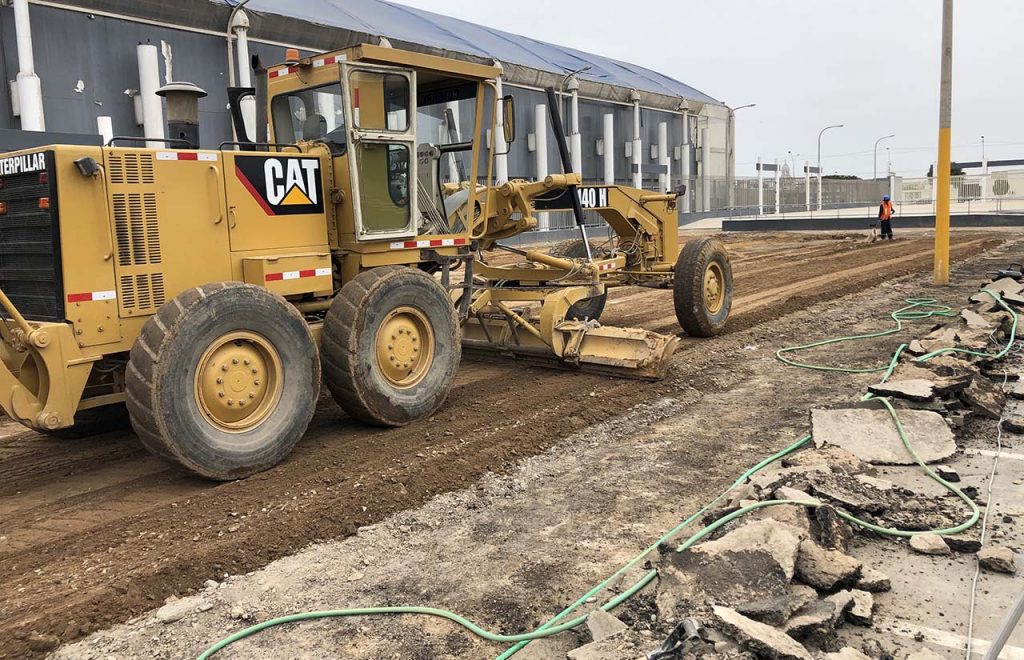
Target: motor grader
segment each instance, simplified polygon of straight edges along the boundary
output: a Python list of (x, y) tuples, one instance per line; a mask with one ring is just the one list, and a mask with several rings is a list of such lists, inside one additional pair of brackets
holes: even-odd
[[(708, 336), (721, 332), (729, 313), (732, 280), (728, 256), (718, 242), (702, 239), (677, 247), (675, 196), (614, 185), (582, 186), (578, 174), (568, 173), (492, 185), (499, 113), (506, 144), (515, 140), (514, 103), (497, 95), (495, 67), (372, 45), (361, 45), (264, 69), (266, 142), (246, 133), (237, 101), (256, 90), (233, 88), (228, 91), (238, 141), (206, 150), (198, 146), (198, 87), (188, 106), (188, 85), (166, 87), (172, 137), (158, 143), (116, 138), (103, 147), (57, 145), (0, 156), (0, 409), (26, 426), (61, 437), (106, 427), (127, 417), (147, 449), (195, 474), (218, 480), (240, 478), (275, 465), (291, 451), (313, 417), (322, 381), (347, 414), (370, 425), (400, 426), (436, 412), (451, 390), (463, 346), (552, 361), (567, 367), (645, 378), (661, 378), (679, 339), (643, 330), (603, 326), (598, 322), (608, 287), (630, 285), (674, 288), (676, 315), (689, 335)], [(518, 250), (500, 242), (536, 227), (538, 211), (572, 210), (582, 238), (567, 251)], [(586, 211), (600, 214), (615, 232), (612, 245), (592, 248), (581, 226)], [(442, 139), (453, 103), (461, 105), (467, 139)], [(550, 104), (563, 163), (569, 161), (556, 103)], [(466, 179), (443, 182), (443, 163), (457, 161)]]

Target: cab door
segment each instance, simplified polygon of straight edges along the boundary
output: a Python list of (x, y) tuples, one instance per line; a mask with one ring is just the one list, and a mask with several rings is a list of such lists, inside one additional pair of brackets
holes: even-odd
[(344, 95), (346, 122), (349, 128), (348, 159), (352, 189), (352, 208), (357, 240), (362, 241), (414, 237), (416, 233), (418, 214), (415, 146), (416, 126), (416, 72), (394, 67), (347, 63), (340, 64)]

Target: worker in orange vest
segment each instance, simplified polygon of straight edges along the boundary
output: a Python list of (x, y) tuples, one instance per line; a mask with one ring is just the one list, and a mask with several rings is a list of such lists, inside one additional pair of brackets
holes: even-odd
[(880, 221), (881, 229), (881, 237), (883, 240), (887, 238), (893, 240), (893, 235), (891, 223), (891, 219), (893, 215), (893, 206), (889, 194), (884, 195), (879, 208), (878, 217)]

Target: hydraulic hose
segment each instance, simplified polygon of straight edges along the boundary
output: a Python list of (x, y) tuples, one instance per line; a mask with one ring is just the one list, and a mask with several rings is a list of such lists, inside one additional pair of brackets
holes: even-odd
[[(495, 659), (506, 660), (533, 640), (551, 636), (582, 625), (588, 616), (583, 615), (558, 623), (655, 550), (676, 535), (758, 471), (802, 447), (811, 440), (811, 435), (804, 435), (788, 447), (762, 460), (742, 473), (727, 489), (637, 555), (550, 620), (532, 632), (515, 635), (505, 635), (488, 631), (456, 613), (438, 608), (415, 606), (372, 607), (306, 612), (279, 617), (248, 627), (217, 642), (199, 655), (197, 660), (207, 660), (226, 646), (269, 628), (289, 623), (325, 618), (406, 614), (430, 616), (450, 620), (477, 636), (488, 641), (514, 644)], [(777, 359), (788, 365), (812, 370), (852, 373), (884, 372), (882, 383), (891, 376), (907, 344), (900, 344), (887, 365), (875, 367), (837, 367), (800, 362), (783, 356), (789, 353), (842, 342), (885, 337), (901, 331), (905, 321), (927, 319), (935, 316), (956, 317), (952, 309), (929, 298), (909, 298), (905, 306), (891, 313), (895, 326), (885, 331), (831, 339), (780, 349), (776, 352)], [(981, 516), (978, 506), (956, 486), (943, 479), (922, 460), (910, 441), (895, 409), (886, 398), (867, 394), (861, 400), (876, 400), (882, 403), (890, 414), (903, 445), (928, 476), (959, 497), (972, 511), (965, 521), (955, 526), (935, 530), (913, 531), (882, 527), (837, 509), (836, 514), (851, 524), (885, 536), (906, 537), (929, 532), (941, 535), (957, 534), (973, 526)], [(745, 506), (718, 519), (690, 536), (675, 549), (681, 553), (724, 525), (757, 509), (782, 505), (793, 505), (813, 508), (824, 506), (820, 501), (786, 500), (766, 500)], [(943, 354), (960, 353), (998, 360), (1010, 351), (1016, 340), (1018, 316), (995, 291), (982, 289), (1013, 317), (1008, 344), (995, 355), (959, 348), (944, 348), (916, 358), (917, 363)], [(629, 588), (603, 604), (600, 609), (610, 611), (642, 589), (657, 576), (657, 570), (649, 570)]]

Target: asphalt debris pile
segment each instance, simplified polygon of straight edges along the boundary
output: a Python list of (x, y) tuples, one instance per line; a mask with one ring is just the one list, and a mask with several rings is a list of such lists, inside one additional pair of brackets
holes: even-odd
[[(741, 509), (757, 506), (682, 552), (667, 544), (645, 568), (657, 568), (658, 580), (618, 612), (622, 620), (599, 610), (591, 614), (591, 641), (568, 652), (570, 660), (633, 658), (656, 660), (679, 657), (855, 660), (896, 658), (895, 651), (869, 635), (839, 635), (842, 626), (858, 626), (869, 632), (875, 622), (876, 598), (891, 589), (890, 577), (853, 556), (851, 548), (878, 540), (906, 544), (913, 552), (930, 555), (973, 553), (984, 572), (1016, 574), (1013, 549), (982, 543), (978, 525), (958, 534), (938, 535), (929, 531), (953, 528), (968, 519), (972, 511), (954, 491), (938, 497), (939, 485), (915, 490), (880, 475), (880, 467), (918, 465), (897, 431), (892, 415), (880, 400), (868, 400), (844, 407), (810, 411), (813, 444), (756, 473), (702, 517), (705, 527)], [(958, 488), (980, 508), (987, 505), (976, 487), (965, 486), (951, 461), (963, 453), (962, 444), (975, 420), (996, 420), (1009, 433), (1024, 433), (1024, 373), (1010, 314), (985, 292), (978, 292), (957, 316), (945, 318), (908, 346), (890, 377), (868, 389), (891, 403), (915, 452), (939, 478)], [(1024, 284), (1002, 276), (986, 286), (1015, 309), (1024, 310)], [(999, 359), (960, 352), (942, 353), (919, 362), (915, 358), (953, 347), (995, 356), (1011, 340), (1015, 346)], [(908, 538), (885, 535), (846, 520), (850, 516), (880, 528), (920, 532)], [(936, 654), (921, 646), (898, 656), (923, 660)], [(859, 637), (859, 649), (843, 643)], [(789, 504), (763, 505), (781, 499)]]

